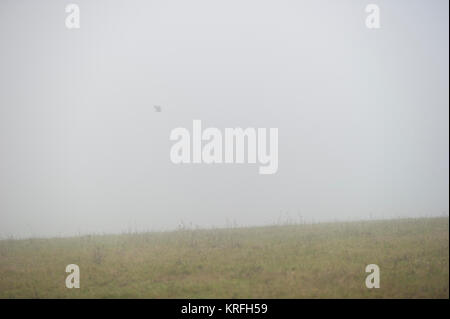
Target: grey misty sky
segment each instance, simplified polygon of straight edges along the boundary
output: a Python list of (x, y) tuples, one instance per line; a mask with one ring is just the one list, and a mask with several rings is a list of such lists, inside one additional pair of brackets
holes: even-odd
[[(64, 23), (66, 1), (3, 1), (0, 5), (0, 236), (45, 236), (93, 233), (173, 229), (181, 222), (203, 227), (222, 226), (234, 221), (239, 225), (262, 225), (301, 216), (308, 221), (339, 220), (437, 215), (448, 212), (449, 171), (448, 0), (371, 1), (381, 8), (381, 30), (370, 30), (365, 27), (365, 1), (260, 1), (241, 0), (201, 1), (75, 1), (81, 8), (81, 29), (67, 30)], [(170, 160), (170, 131), (179, 126), (192, 130), (192, 119), (201, 119), (204, 127), (279, 127), (279, 169), (275, 175), (258, 175), (258, 165), (174, 165)], [(161, 105), (162, 113), (155, 112), (153, 105)]]

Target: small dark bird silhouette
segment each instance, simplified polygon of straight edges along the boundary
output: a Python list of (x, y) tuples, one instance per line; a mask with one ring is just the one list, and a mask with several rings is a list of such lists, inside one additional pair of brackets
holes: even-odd
[(155, 112), (161, 112), (162, 111), (161, 106), (157, 105), (154, 105)]

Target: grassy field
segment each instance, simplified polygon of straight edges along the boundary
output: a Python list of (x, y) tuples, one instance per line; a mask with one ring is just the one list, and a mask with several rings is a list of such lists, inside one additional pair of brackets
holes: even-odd
[[(312, 224), (205, 230), (182, 230), (171, 232), (113, 235), (101, 235), (66, 238), (11, 240), (0, 240), (0, 298), (250, 298), (449, 298), (449, 218), (428, 218), (358, 222)], [(65, 284), (65, 266), (72, 263), (80, 265), (81, 289), (66, 289)], [(381, 287), (377, 289), (366, 289), (365, 284), (365, 265), (374, 263), (380, 267)]]

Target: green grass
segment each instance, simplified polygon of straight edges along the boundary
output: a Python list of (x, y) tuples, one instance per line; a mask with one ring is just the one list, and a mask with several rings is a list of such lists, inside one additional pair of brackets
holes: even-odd
[[(100, 235), (69, 238), (6, 240), (0, 241), (0, 298), (262, 298), (449, 298), (449, 218), (426, 218), (382, 221), (350, 222), (207, 230), (182, 230), (170, 232), (114, 235)], [(72, 263), (80, 265), (81, 289), (65, 289), (65, 266)], [(365, 265), (374, 263), (380, 267), (381, 285), (380, 289), (366, 289), (365, 284)]]

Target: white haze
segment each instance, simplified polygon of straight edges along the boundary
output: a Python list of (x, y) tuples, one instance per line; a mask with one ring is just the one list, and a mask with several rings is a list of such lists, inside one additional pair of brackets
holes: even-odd
[[(81, 29), (69, 30), (64, 26), (66, 1), (2, 0), (0, 4), (0, 236), (66, 236), (80, 234), (175, 229), (181, 224), (203, 227), (221, 227), (229, 225), (265, 225), (290, 220), (314, 221), (429, 216), (447, 214), (449, 205), (449, 88), (448, 0), (418, 0), (375, 1), (381, 8), (381, 29), (371, 30), (365, 27), (365, 1), (345, 0), (287, 0), (94, 1), (74, 0), (81, 8)], [(259, 175), (254, 164), (208, 165), (175, 165), (170, 160), (170, 131), (177, 126), (192, 129), (193, 119), (199, 119), (205, 127), (279, 128), (279, 165), (276, 175)], [(155, 112), (154, 105), (161, 105), (161, 112)]]

